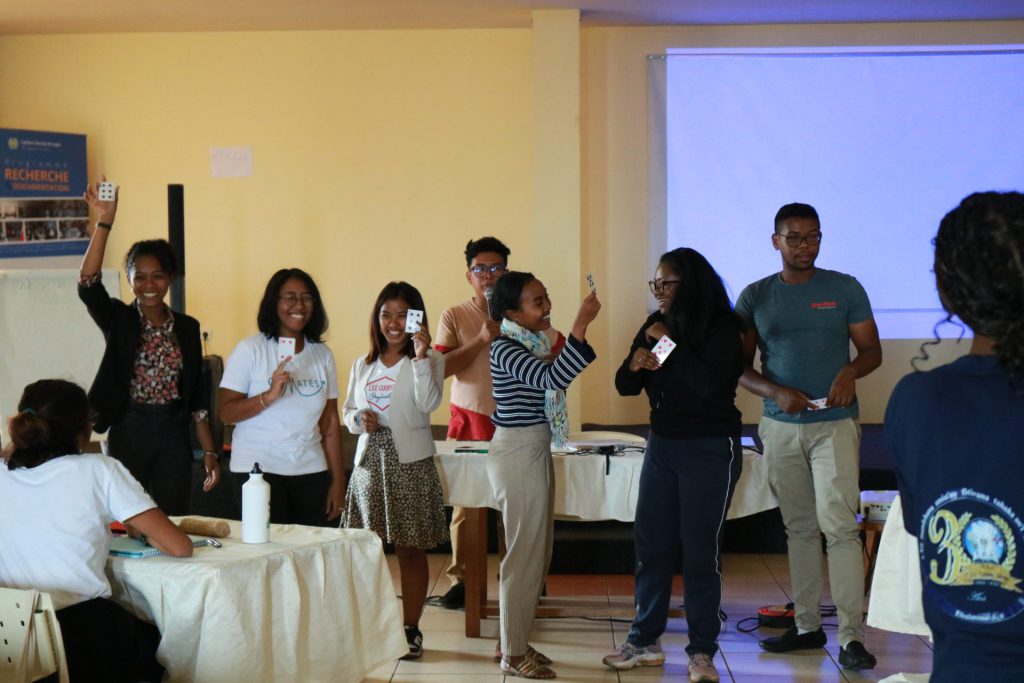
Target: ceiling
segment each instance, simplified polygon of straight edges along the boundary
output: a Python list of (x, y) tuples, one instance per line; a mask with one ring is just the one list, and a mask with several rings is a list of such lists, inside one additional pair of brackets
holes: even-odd
[(535, 9), (580, 8), (583, 26), (680, 25), (998, 20), (1024, 19), (1024, 0), (0, 0), (0, 34), (284, 30), (485, 28), (530, 27), (530, 12)]

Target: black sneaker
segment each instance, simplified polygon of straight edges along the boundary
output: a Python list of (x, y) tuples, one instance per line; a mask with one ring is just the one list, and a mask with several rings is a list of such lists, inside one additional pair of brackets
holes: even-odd
[(864, 645), (859, 641), (852, 641), (844, 648), (840, 647), (839, 662), (842, 667), (853, 670), (860, 670), (873, 669), (877, 662), (875, 657), (867, 651)]
[(446, 594), (440, 600), (441, 606), (447, 609), (455, 610), (464, 608), (465, 604), (465, 587), (463, 582), (458, 582), (450, 588)]
[(409, 649), (409, 653), (402, 657), (403, 660), (411, 660), (421, 658), (423, 651), (423, 645), (422, 647), (423, 636), (422, 632), (416, 627), (412, 626), (405, 626), (405, 633)]
[(782, 635), (761, 640), (759, 644), (763, 650), (774, 653), (783, 653), (801, 649), (815, 649), (823, 647), (827, 640), (825, 633), (821, 628), (815, 631), (803, 634), (799, 634), (795, 626), (785, 631)]

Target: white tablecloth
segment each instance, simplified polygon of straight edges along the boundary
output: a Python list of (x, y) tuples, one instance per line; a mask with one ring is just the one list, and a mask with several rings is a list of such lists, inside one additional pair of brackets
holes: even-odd
[(931, 637), (931, 632), (924, 619), (922, 600), (922, 588), (917, 540), (905, 530), (900, 497), (896, 496), (890, 508), (883, 530), (872, 581), (867, 621), (869, 625), (890, 631)]
[(143, 559), (109, 558), (106, 567), (116, 601), (157, 624), (163, 636), (157, 657), (167, 669), (170, 681), (209, 683), (356, 682), (379, 664), (396, 659), (408, 652), (399, 609), (380, 539), (370, 531), (330, 529), (292, 525), (270, 525), (270, 544), (242, 544), (240, 522), (232, 521), (230, 538), (221, 539), (224, 548), (200, 548), (188, 559), (161, 556)]
[[(623, 455), (610, 456), (608, 460), (602, 455), (553, 455), (555, 478), (555, 514), (558, 519), (582, 521), (615, 520), (629, 522), (634, 521), (643, 454), (628, 452)], [(470, 507), (496, 507), (486, 469), (487, 453), (455, 453), (457, 447), (487, 449), (487, 442), (466, 442), (444, 441), (437, 443), (437, 463), (446, 502), (451, 505)], [(767, 464), (761, 455), (751, 449), (744, 449), (742, 471), (726, 518), (733, 519), (750, 515), (777, 507), (778, 503), (769, 488)]]

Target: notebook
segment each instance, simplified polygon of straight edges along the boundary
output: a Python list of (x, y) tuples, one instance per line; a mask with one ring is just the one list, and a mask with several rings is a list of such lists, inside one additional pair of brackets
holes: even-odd
[[(142, 540), (129, 537), (130, 536), (116, 536), (112, 540), (109, 552), (110, 556), (121, 557), (142, 558), (162, 555), (161, 551), (153, 547), (146, 544)], [(208, 545), (208, 537), (188, 535), (192, 541), (193, 547), (202, 547)]]

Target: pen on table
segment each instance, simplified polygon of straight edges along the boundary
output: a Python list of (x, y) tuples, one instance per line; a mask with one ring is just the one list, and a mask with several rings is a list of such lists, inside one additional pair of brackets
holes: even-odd
[(459, 447), (455, 449), (455, 453), (480, 453), (484, 454), (488, 453), (488, 449), (476, 449)]

